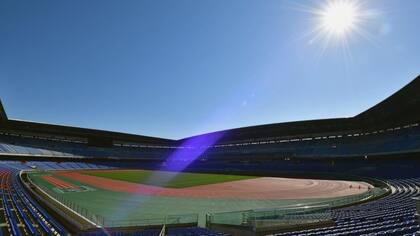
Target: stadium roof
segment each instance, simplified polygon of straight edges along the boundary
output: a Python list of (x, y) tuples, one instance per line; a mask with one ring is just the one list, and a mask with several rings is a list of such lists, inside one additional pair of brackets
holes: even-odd
[(2, 104), (1, 99), (0, 102), (0, 123), (8, 122), (6, 121), (8, 120), (7, 115)]
[(368, 123), (375, 122), (379, 122), (392, 123), (396, 121), (420, 121), (420, 75), (418, 77), (398, 91), (383, 101), (356, 116), (357, 119), (362, 120)]
[[(269, 137), (282, 136), (291, 136), (333, 132), (349, 130), (362, 130), (380, 128), (384, 128), (395, 125), (395, 126), (418, 122), (420, 121), (420, 74), (410, 83), (380, 103), (354, 117), (316, 120), (312, 120), (291, 122), (270, 124), (246, 127), (208, 133), (203, 135), (216, 134), (221, 134), (222, 138), (218, 141), (227, 142), (241, 139), (243, 140), (248, 139)], [(198, 135), (189, 138), (197, 137), (202, 135)]]
[[(379, 128), (385, 128), (391, 125), (403, 125), (420, 121), (420, 75), (417, 78), (401, 89), (383, 101), (369, 109), (351, 118), (344, 118), (313, 120), (291, 122), (261, 125), (226, 130), (199, 135), (179, 140), (181, 142), (194, 137), (200, 137), (213, 134), (219, 134), (222, 138), (218, 141), (229, 141), (280, 136), (292, 136), (306, 134), (329, 133), (340, 131)], [(87, 138), (91, 144), (101, 146), (107, 146), (111, 144), (115, 141), (122, 141), (151, 144), (176, 144), (175, 140), (107, 131), (41, 123), (8, 119), (0, 100), (0, 129), (5, 130), (12, 130), (20, 132), (43, 133), (62, 136), (69, 136)]]
[(7, 115), (0, 100), (0, 130), (8, 130), (17, 132), (54, 135), (59, 136), (65, 136), (83, 138), (88, 139), (89, 143), (99, 146), (107, 146), (114, 141), (121, 141), (138, 143), (149, 144), (170, 144), (174, 140), (153, 137), (147, 136), (137, 135), (93, 129), (75, 127), (60, 125), (40, 123), (37, 122), (8, 119)]

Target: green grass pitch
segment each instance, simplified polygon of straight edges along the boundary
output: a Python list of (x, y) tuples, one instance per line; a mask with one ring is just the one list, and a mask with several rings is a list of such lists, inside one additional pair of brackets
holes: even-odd
[(225, 182), (250, 179), (257, 177), (251, 176), (228, 175), (218, 174), (190, 173), (182, 172), (179, 173), (175, 172), (160, 171), (138, 170), (125, 170), (123, 171), (87, 171), (82, 173), (84, 174), (111, 179), (156, 186), (162, 187), (173, 188), (181, 188), (197, 186), (201, 185), (221, 183)]

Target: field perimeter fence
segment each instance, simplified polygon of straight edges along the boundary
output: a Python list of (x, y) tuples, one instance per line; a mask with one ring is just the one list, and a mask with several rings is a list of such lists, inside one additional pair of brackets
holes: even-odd
[(331, 209), (326, 205), (313, 205), (315, 206), (288, 207), (251, 210), (207, 214), (207, 225), (216, 224), (243, 226), (251, 228), (267, 227), (277, 225), (287, 225), (322, 221), (331, 219)]
[(331, 219), (331, 209), (353, 204), (381, 196), (387, 192), (386, 190), (379, 188), (374, 188), (360, 194), (347, 196), (334, 199), (328, 199), (317, 202), (314, 202), (306, 204), (299, 204), (287, 206), (279, 208), (258, 209), (216, 213), (206, 214), (206, 225), (219, 224), (239, 226), (244, 226), (253, 228), (264, 227), (268, 227), (276, 225), (283, 225), (312, 223), (329, 220)]
[(149, 226), (185, 224), (192, 224), (196, 225), (198, 222), (198, 214), (190, 214), (168, 215), (163, 217), (147, 218), (141, 218), (124, 220), (108, 218), (101, 215), (95, 213), (89, 210), (70, 200), (64, 196), (62, 196), (66, 194), (59, 194), (52, 191), (47, 190), (49, 195), (64, 205), (90, 221), (98, 225), (106, 227), (121, 227), (144, 226)]
[[(313, 222), (331, 219), (331, 209), (353, 204), (375, 198), (379, 197), (387, 193), (387, 190), (380, 188), (372, 188), (364, 193), (331, 199), (322, 200), (305, 204), (292, 205), (279, 208), (258, 209), (217, 213), (210, 213), (206, 215), (206, 224), (222, 224), (244, 226), (256, 227), (283, 224), (295, 224)], [(67, 198), (65, 193), (58, 193), (48, 188), (42, 188), (48, 195), (86, 219), (98, 225), (106, 227), (120, 227), (143, 226), (173, 225), (178, 224), (191, 224), (198, 225), (199, 214), (191, 214), (169, 215), (162, 217), (123, 220), (115, 219), (97, 214)]]
[(368, 200), (376, 198), (381, 196), (388, 192), (387, 191), (387, 190), (380, 188), (372, 188), (367, 191), (363, 193), (359, 194), (346, 196), (342, 197), (339, 197), (335, 199), (328, 199), (317, 202), (314, 202), (309, 205), (315, 205), (324, 204), (329, 206), (329, 208), (335, 208), (354, 204), (359, 202)]
[[(90, 210), (71, 200), (67, 198), (65, 193), (58, 193), (48, 188), (42, 188), (43, 191), (49, 195), (49, 196), (87, 220), (97, 225), (107, 227), (121, 227), (144, 226), (157, 226), (168, 225), (185, 224), (198, 225), (198, 214), (189, 214), (167, 215), (163, 217), (129, 219), (125, 220), (115, 219), (109, 217), (105, 217), (99, 214), (95, 213)], [(31, 178), (28, 175), (28, 179), (33, 182)]]

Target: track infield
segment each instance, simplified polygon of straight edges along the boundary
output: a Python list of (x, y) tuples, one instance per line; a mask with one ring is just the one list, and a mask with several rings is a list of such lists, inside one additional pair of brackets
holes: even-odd
[(217, 174), (195, 173), (180, 173), (165, 171), (136, 170), (122, 170), (118, 171), (110, 170), (102, 170), (98, 171), (86, 171), (81, 173), (85, 175), (95, 176), (113, 180), (119, 180), (133, 183), (138, 184), (150, 185), (159, 187), (174, 188), (181, 188), (192, 187), (201, 185), (212, 184), (234, 181), (257, 178), (252, 176), (229, 175)]
[[(29, 174), (32, 181), (41, 188), (62, 200), (69, 201), (95, 214), (100, 215), (113, 222), (141, 219), (161, 218), (170, 215), (198, 214), (200, 226), (204, 224), (205, 214), (230, 211), (237, 211), (262, 208), (276, 208), (298, 204), (305, 204), (317, 202), (326, 202), (347, 196), (362, 193), (372, 186), (362, 182), (304, 179), (223, 175), (166, 172), (160, 171), (128, 170), (93, 170), (91, 171), (64, 171), (33, 173)], [(57, 191), (56, 180), (61, 180), (73, 186), (89, 190), (81, 192), (73, 191), (69, 192)], [(52, 176), (56, 182), (47, 181), (52, 178), (44, 176)]]

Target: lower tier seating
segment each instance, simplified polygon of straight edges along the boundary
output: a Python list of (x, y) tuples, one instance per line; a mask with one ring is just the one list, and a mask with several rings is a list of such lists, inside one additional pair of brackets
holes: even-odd
[(392, 191), (390, 195), (384, 198), (374, 201), (359, 205), (333, 210), (332, 214), (336, 223), (334, 227), (329, 227), (292, 232), (276, 234), (270, 236), (345, 236), (377, 236), (381, 235), (398, 236), (410, 236), (415, 235), (415, 232), (419, 231), (419, 224), (415, 218), (416, 207), (413, 197), (420, 195), (420, 179), (406, 179), (402, 180), (395, 180), (389, 181)]

